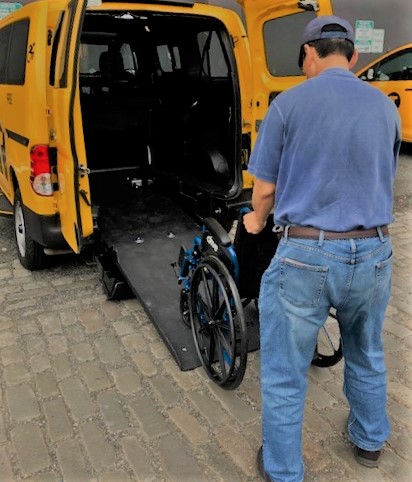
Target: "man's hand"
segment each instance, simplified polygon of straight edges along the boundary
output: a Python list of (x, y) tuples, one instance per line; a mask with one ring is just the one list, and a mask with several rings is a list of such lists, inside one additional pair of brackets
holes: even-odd
[(266, 225), (266, 220), (264, 221), (258, 218), (255, 211), (253, 211), (246, 213), (243, 217), (243, 223), (247, 232), (251, 234), (257, 234), (261, 232), (264, 228)]
[(276, 185), (263, 180), (255, 179), (252, 196), (252, 203), (253, 211), (244, 215), (243, 220), (244, 225), (247, 231), (252, 234), (257, 234), (261, 232), (266, 225), (266, 222), (269, 215), (274, 206), (274, 201)]

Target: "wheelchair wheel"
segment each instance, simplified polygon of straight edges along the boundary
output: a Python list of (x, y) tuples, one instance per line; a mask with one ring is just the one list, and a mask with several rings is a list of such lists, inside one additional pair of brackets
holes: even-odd
[(184, 324), (188, 326), (190, 329), (191, 325), (190, 319), (189, 300), (189, 293), (186, 289), (182, 289), (180, 293), (180, 308), (181, 318)]
[(247, 359), (247, 335), (242, 305), (236, 285), (226, 266), (217, 257), (211, 256), (205, 258), (195, 271), (191, 280), (190, 303), (190, 316), (195, 345), (201, 362), (208, 376), (221, 387), (227, 389), (235, 389), (241, 383), (246, 369)]
[[(342, 342), (337, 323), (328, 323), (328, 320), (320, 332), (317, 345), (315, 351), (311, 364), (319, 367), (329, 367), (338, 363), (343, 358)], [(330, 317), (336, 320), (336, 316), (332, 313), (330, 313)]]

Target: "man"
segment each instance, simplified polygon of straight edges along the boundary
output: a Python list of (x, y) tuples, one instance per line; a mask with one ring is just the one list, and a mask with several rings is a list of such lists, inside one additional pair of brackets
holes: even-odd
[(396, 107), (385, 95), (354, 76), (350, 71), (359, 57), (354, 47), (354, 31), (347, 21), (334, 16), (321, 16), (311, 21), (304, 30), (299, 61), (307, 81), (279, 95), (272, 103), (261, 127), (248, 169), (255, 177), (252, 201), (254, 210), (243, 218), (247, 232), (256, 234), (261, 231), (271, 210), (275, 207), (274, 222), (284, 230), (276, 254), (262, 278), (260, 294), (262, 421), (263, 448), (257, 454), (262, 477), (278, 482), (302, 482), (304, 475), (302, 452), (302, 423), (307, 382), (307, 373), (315, 349), (318, 333), (326, 320), (331, 307), (336, 308), (344, 349), (344, 392), (349, 402), (348, 435), (355, 448), (357, 462), (375, 468), (390, 429), (386, 411), (386, 372), (381, 336), (385, 310), (390, 296), (392, 248), (387, 226), (393, 221), (393, 184), (400, 144), (400, 122)]

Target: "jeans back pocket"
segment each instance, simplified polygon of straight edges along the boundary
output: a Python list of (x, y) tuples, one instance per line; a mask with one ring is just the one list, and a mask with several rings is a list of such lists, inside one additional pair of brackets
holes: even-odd
[(290, 258), (285, 257), (280, 259), (280, 293), (282, 297), (295, 306), (304, 307), (314, 307), (318, 306), (326, 282), (328, 271), (328, 267), (307, 264)]

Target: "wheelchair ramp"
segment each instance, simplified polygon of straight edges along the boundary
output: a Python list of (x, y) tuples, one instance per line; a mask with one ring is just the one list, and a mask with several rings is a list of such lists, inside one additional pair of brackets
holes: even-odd
[[(181, 320), (179, 303), (181, 287), (178, 283), (172, 264), (177, 261), (181, 244), (186, 248), (191, 247), (195, 236), (200, 234), (200, 229), (192, 219), (178, 206), (169, 199), (154, 192), (144, 192), (140, 198), (130, 200), (115, 208), (103, 208), (99, 216), (102, 220), (101, 235), (102, 240), (114, 257), (117, 265), (135, 296), (138, 298), (181, 370), (191, 370), (201, 365), (195, 349), (191, 330)], [(256, 350), (259, 345), (257, 314), (252, 302), (246, 308), (248, 331), (250, 342), (249, 350)]]

